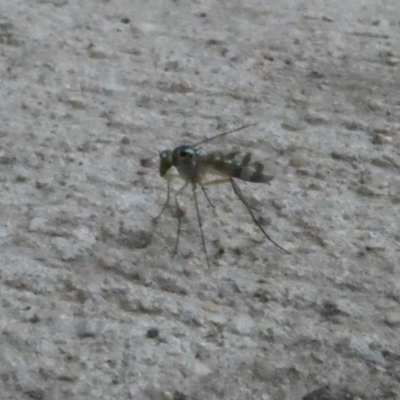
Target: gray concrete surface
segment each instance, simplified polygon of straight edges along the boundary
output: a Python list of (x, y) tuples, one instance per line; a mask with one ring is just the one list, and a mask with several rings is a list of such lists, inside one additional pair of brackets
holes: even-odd
[[(399, 215), (400, 193), (400, 6), (397, 0), (303, 1), (212, 1), (0, 0), (0, 244), (0, 399), (16, 399), (285, 400), (396, 399), (400, 399), (400, 219)], [(158, 176), (158, 151), (188, 144), (253, 121), (259, 125), (206, 144), (202, 151), (243, 149), (276, 169), (276, 178), (268, 185), (238, 182), (272, 238), (294, 254), (287, 256), (265, 239), (229, 186), (214, 186), (207, 191), (216, 208), (212, 209), (199, 192), (200, 205), (211, 268), (206, 265), (190, 189), (180, 197), (185, 210), (179, 254), (172, 258), (177, 222), (173, 203), (155, 226), (152, 222), (166, 199), (166, 182)]]

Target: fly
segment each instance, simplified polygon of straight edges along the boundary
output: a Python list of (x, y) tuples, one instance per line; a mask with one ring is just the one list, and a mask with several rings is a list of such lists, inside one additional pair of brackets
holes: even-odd
[[(216, 151), (203, 154), (198, 146), (210, 141), (247, 128), (257, 124), (253, 123), (210, 137), (193, 145), (183, 145), (171, 150), (165, 150), (159, 153), (160, 158), (159, 169), (160, 176), (167, 179), (167, 198), (159, 214), (153, 219), (157, 222), (170, 202), (170, 181), (176, 177), (183, 179), (186, 183), (175, 193), (175, 202), (178, 212), (178, 226), (173, 257), (178, 252), (182, 212), (178, 200), (178, 195), (190, 184), (192, 188), (193, 195), (203, 248), (208, 266), (210, 265), (207, 249), (204, 236), (201, 217), (196, 192), (197, 187), (201, 188), (209, 204), (214, 207), (207, 195), (205, 187), (226, 183), (230, 183), (235, 194), (245, 206), (254, 222), (270, 242), (287, 254), (292, 254), (274, 241), (267, 233), (255, 216), (253, 210), (245, 198), (241, 190), (234, 179), (235, 178), (250, 182), (261, 183), (267, 183), (273, 179), (275, 175), (264, 173), (264, 164), (257, 162), (250, 164), (252, 153), (248, 152), (239, 160), (239, 152), (224, 153)], [(172, 176), (170, 171), (173, 166), (179, 173)], [(206, 180), (207, 175), (219, 176), (215, 179)]]

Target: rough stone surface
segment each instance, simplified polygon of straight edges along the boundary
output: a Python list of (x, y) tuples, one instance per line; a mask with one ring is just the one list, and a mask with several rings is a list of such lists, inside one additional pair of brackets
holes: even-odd
[[(400, 8), (397, 0), (329, 1), (294, 0), (240, 1), (23, 0), (2, 2), (0, 9), (0, 399), (34, 399), (281, 400), (400, 399), (400, 231), (400, 78)], [(166, 200), (166, 181), (159, 177), (157, 152), (184, 144), (193, 144), (224, 131), (255, 122), (256, 126), (204, 144), (203, 151), (254, 151), (254, 157), (272, 166), (277, 176), (268, 185), (237, 181), (264, 229), (292, 255), (284, 254), (263, 236), (229, 186), (209, 186), (207, 192), (212, 208), (199, 190), (198, 199), (211, 268), (207, 268), (190, 188), (179, 196), (181, 211), (177, 211), (173, 201), (158, 221), (153, 221)], [(172, 259), (179, 213), (182, 218), (179, 253)], [(180, 188), (173, 180), (173, 192)]]

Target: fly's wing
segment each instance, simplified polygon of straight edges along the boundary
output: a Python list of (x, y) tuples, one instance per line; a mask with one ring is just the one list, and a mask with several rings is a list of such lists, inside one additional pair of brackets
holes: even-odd
[(268, 172), (264, 171), (264, 165), (260, 162), (251, 162), (252, 153), (250, 152), (246, 153), (242, 158), (239, 152), (224, 153), (220, 152), (212, 152), (204, 155), (201, 155), (199, 160), (206, 170), (211, 173), (240, 179), (246, 181), (253, 182), (266, 183), (272, 180), (275, 176), (275, 174), (272, 170)]

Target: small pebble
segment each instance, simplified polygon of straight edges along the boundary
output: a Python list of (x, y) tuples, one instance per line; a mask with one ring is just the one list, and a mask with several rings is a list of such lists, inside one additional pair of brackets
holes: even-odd
[(231, 321), (231, 328), (233, 332), (239, 335), (249, 335), (253, 332), (254, 324), (254, 323), (251, 317), (245, 314), (244, 314), (234, 317)]
[(347, 130), (352, 131), (360, 131), (365, 130), (366, 126), (362, 121), (355, 119), (347, 119), (342, 121), (342, 124)]
[(329, 121), (328, 118), (321, 114), (314, 111), (308, 111), (304, 118), (304, 119), (308, 124), (313, 125), (323, 125), (328, 124)]
[(45, 218), (38, 217), (32, 219), (29, 224), (28, 231), (33, 232), (39, 232), (46, 233), (49, 229), (49, 221)]
[(372, 137), (371, 141), (373, 144), (380, 145), (388, 144), (392, 143), (393, 139), (391, 136), (381, 134), (377, 134)]
[(294, 155), (290, 160), (289, 164), (293, 167), (298, 168), (307, 166), (307, 160), (304, 156), (297, 154), (299, 155)]
[(154, 339), (159, 337), (159, 329), (157, 328), (151, 327), (153, 328), (149, 328), (146, 333), (146, 337), (149, 338)]
[(400, 313), (394, 312), (388, 312), (386, 315), (384, 320), (387, 325), (393, 327), (399, 327), (400, 325)]
[(71, 106), (73, 108), (79, 110), (85, 109), (86, 108), (86, 104), (85, 103), (82, 99), (76, 99), (72, 98), (67, 100), (67, 101)]
[(28, 173), (25, 169), (25, 168), (20, 167), (22, 168), (18, 168), (16, 172), (16, 176), (15, 181), (21, 183), (26, 182), (28, 179)]
[(94, 322), (90, 320), (81, 320), (76, 326), (76, 333), (79, 338), (93, 338), (98, 336), (99, 332), (98, 333), (98, 328)]
[(356, 192), (361, 195), (366, 197), (370, 197), (377, 196), (380, 194), (368, 186), (364, 185), (360, 185), (357, 189)]
[(88, 47), (88, 56), (93, 59), (104, 59), (108, 57), (109, 57), (109, 55), (105, 50), (95, 46), (94, 44), (90, 44)]
[(367, 107), (372, 111), (378, 111), (382, 109), (383, 109), (384, 106), (382, 102), (376, 99), (368, 99), (366, 103)]
[(40, 181), (36, 181), (35, 184), (36, 189), (42, 190), (45, 189), (49, 189), (51, 186), (51, 181), (49, 180), (38, 180)]
[(67, 4), (68, 2), (68, 0), (52, 0), (53, 4), (57, 7), (61, 7)]
[(202, 363), (196, 360), (195, 360), (192, 367), (193, 375), (198, 378), (201, 378), (211, 374), (213, 372), (212, 371), (209, 367)]
[(303, 396), (302, 400), (336, 400), (331, 393), (329, 389), (330, 388), (326, 386), (315, 390), (311, 392), (304, 396)]

